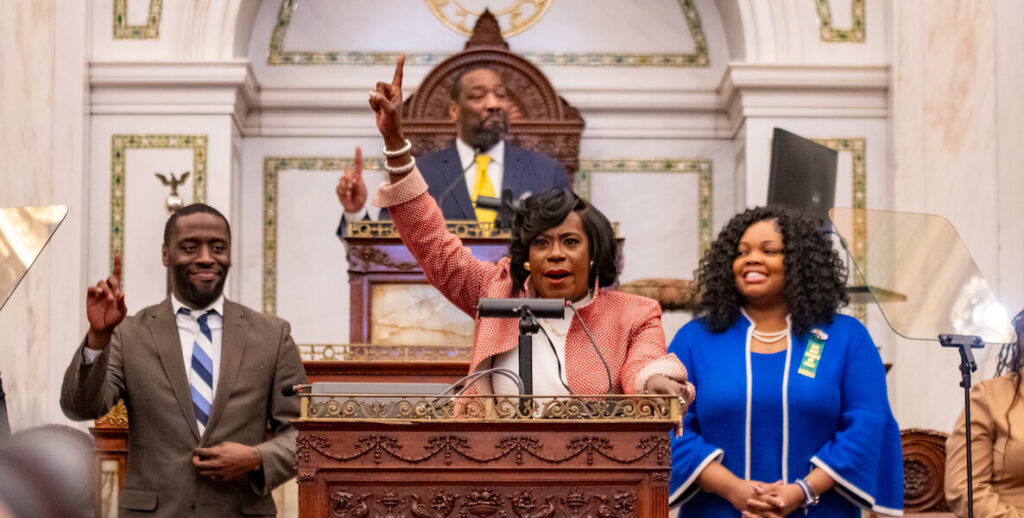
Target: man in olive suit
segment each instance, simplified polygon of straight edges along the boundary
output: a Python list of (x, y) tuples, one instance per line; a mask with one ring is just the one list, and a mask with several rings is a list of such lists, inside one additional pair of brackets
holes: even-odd
[(60, 407), (71, 419), (93, 419), (105, 414), (120, 399), (124, 399), (129, 419), (127, 467), (119, 504), (121, 517), (144, 516), (179, 517), (272, 516), (277, 513), (269, 491), (295, 475), (295, 430), (289, 423), (299, 415), (299, 400), (283, 396), (281, 389), (307, 381), (288, 323), (224, 299), (222, 292), (230, 264), (230, 227), (222, 214), (208, 205), (194, 204), (177, 211), (168, 221), (164, 235), (163, 262), (171, 271), (172, 296), (129, 317), (120, 286), (121, 258), (114, 256), (114, 274), (87, 290), (87, 314), (90, 328), (65, 374)]

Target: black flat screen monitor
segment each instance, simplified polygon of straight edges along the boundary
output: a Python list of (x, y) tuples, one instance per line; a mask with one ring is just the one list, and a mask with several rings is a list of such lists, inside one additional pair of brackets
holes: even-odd
[(772, 148), (770, 174), (767, 203), (781, 205), (793, 208), (817, 218), (825, 225), (828, 221), (828, 211), (834, 206), (838, 156), (838, 152), (827, 147), (779, 128), (774, 128)]

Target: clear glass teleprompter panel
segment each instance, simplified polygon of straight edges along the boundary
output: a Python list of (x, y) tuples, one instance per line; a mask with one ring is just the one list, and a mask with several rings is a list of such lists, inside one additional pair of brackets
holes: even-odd
[(979, 335), (985, 343), (1006, 343), (1016, 341), (1016, 336), (1005, 309), (996, 298), (983, 277), (966, 246), (951, 223), (941, 216), (914, 213), (841, 208), (832, 208), (830, 217), (845, 247), (850, 250), (850, 243), (860, 243), (864, 260), (854, 264), (893, 331), (905, 338), (919, 340), (936, 340), (939, 334)]
[(58, 227), (67, 215), (67, 207), (62, 205), (50, 205), (52, 206), (0, 208), (0, 310), (5, 305), (8, 299)]

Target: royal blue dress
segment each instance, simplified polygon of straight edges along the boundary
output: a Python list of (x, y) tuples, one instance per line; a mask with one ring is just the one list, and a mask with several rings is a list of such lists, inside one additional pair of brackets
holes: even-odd
[[(684, 433), (672, 442), (671, 504), (678, 507), (679, 517), (731, 517), (740, 515), (725, 498), (700, 490), (695, 478), (711, 462), (718, 461), (739, 478), (769, 482), (784, 480), (788, 483), (805, 476), (815, 467), (820, 467), (836, 481), (834, 489), (821, 496), (820, 504), (810, 508), (810, 516), (860, 518), (860, 506), (884, 514), (903, 514), (903, 467), (899, 429), (888, 404), (884, 367), (867, 330), (854, 318), (838, 314), (832, 322), (803, 335), (790, 336), (790, 347), (776, 354), (759, 354), (750, 352), (751, 322), (745, 315), (723, 333), (710, 333), (701, 320), (691, 321), (678, 332), (669, 348), (685, 365), (698, 394), (684, 418)], [(810, 342), (812, 334), (823, 339), (819, 349)]]

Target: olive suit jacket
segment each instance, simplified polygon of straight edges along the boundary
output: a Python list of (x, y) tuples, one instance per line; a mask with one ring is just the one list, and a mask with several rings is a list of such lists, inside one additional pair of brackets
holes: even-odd
[[(283, 387), (307, 382), (303, 367), (287, 321), (256, 312), (239, 304), (225, 300), (219, 376), (209, 421), (202, 436), (198, 430), (176, 322), (169, 298), (125, 319), (115, 330), (111, 342), (93, 364), (84, 364), (83, 343), (76, 351), (62, 383), (61, 406), (66, 416), (73, 419), (93, 419), (103, 415), (122, 398), (125, 403), (129, 420), (127, 466), (119, 503), (120, 517), (248, 516), (277, 514), (269, 491), (296, 474), (295, 442), (297, 433), (289, 421), (299, 416), (299, 399), (282, 396)], [(262, 455), (263, 469), (231, 482), (215, 482), (200, 476), (192, 461), (194, 447), (214, 446), (227, 440), (257, 447)]]

